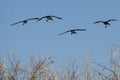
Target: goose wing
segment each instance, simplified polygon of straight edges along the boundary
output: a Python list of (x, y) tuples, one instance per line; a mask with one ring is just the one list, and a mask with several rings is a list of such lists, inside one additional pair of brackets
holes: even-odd
[(20, 21), (12, 24), (10, 25), (15, 25), (24, 21)]
[(64, 32), (60, 34), (57, 35), (62, 35), (71, 31), (69, 30)]
[(28, 18), (30, 19), (26, 19), (29, 20), (38, 20), (40, 18)]
[(50, 17), (54, 17), (58, 19), (63, 19), (61, 17), (53, 16)]
[(117, 19), (109, 19), (108, 22), (113, 21), (117, 21)]
[(98, 21), (94, 22), (94, 24), (102, 22), (105, 22), (103, 21)]
[(88, 29), (73, 29), (76, 31), (86, 31)]
[(42, 19), (47, 17), (48, 16), (44, 16), (42, 17), (37, 19), (37, 21), (43, 20)]

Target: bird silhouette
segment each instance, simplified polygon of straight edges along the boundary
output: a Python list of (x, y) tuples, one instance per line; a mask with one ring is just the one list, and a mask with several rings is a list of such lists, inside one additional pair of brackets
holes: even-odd
[(94, 22), (94, 24), (99, 23), (103, 23), (105, 26), (105, 28), (108, 28), (106, 27), (111, 25), (110, 22), (113, 21), (118, 21), (115, 19), (108, 19), (110, 20), (102, 21), (98, 21)]
[(72, 34), (77, 34), (76, 30), (77, 31), (86, 31), (88, 29), (71, 29), (73, 30), (69, 30), (64, 32), (58, 35), (62, 35), (69, 32), (70, 32), (72, 36)]
[(11, 25), (15, 25), (19, 23), (22, 23), (23, 26), (24, 24), (28, 23), (29, 20), (36, 20), (40, 18), (31, 18), (29, 19), (28, 19), (16, 22), (16, 23), (11, 24)]
[(46, 22), (50, 21), (49, 20), (53, 21), (53, 17), (59, 19), (63, 19), (61, 18), (56, 16), (48, 15), (46, 16), (44, 16), (38, 19), (37, 21), (39, 21), (45, 18), (46, 18)]

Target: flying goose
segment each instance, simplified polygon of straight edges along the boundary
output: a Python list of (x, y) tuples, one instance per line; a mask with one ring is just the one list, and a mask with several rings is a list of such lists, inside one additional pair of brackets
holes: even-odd
[(39, 21), (45, 18), (46, 18), (46, 22), (50, 21), (49, 20), (53, 21), (53, 18), (62, 19), (62, 18), (56, 16), (48, 15), (46, 16), (44, 16), (38, 19), (37, 21)]
[(25, 24), (28, 23), (29, 20), (36, 20), (40, 18), (31, 18), (29, 19), (23, 20), (12, 24), (10, 25), (15, 25), (19, 23), (22, 23), (23, 26)]
[(103, 23), (105, 26), (106, 29), (108, 25), (109, 27), (110, 25), (110, 21), (118, 21), (115, 19), (108, 19), (110, 20), (102, 21), (98, 21), (94, 22), (94, 24), (99, 23)]
[(77, 31), (86, 31), (88, 29), (71, 29), (73, 30), (69, 30), (64, 32), (58, 35), (62, 35), (69, 32), (70, 32), (72, 36), (72, 34), (77, 34), (76, 30)]

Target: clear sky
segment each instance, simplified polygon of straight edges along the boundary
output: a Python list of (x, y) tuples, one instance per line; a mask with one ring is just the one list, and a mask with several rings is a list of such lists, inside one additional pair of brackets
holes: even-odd
[[(87, 53), (91, 55), (94, 55), (94, 57), (96, 61), (104, 64), (108, 63), (111, 50), (111, 49), (114, 43), (115, 44), (119, 45), (120, 43), (120, 12), (120, 0), (0, 0), (0, 55), (1, 57), (6, 53), (10, 54), (15, 53), (21, 56), (26, 57), (30, 54), (33, 54), (37, 56), (45, 55), (50, 56), (55, 56), (56, 64), (59, 65), (67, 63), (72, 60), (74, 59), (78, 62), (82, 62), (83, 60), (84, 54)], [(29, 21), (27, 25), (18, 24), (14, 26), (10, 26), (10, 24), (26, 19), (34, 17), (40, 17), (45, 16), (47, 15), (53, 15), (58, 16), (63, 18), (63, 20), (56, 19), (53, 21), (45, 22), (45, 20), (42, 20), (38, 22), (34, 21)], [(70, 33), (69, 33), (62, 35), (57, 35), (67, 30), (71, 29), (75, 29), (78, 28), (83, 28), (88, 30), (83, 32), (78, 32), (78, 34), (76, 35), (70, 35)], [(111, 22), (111, 26), (109, 26), (106, 29), (102, 23), (98, 24), (93, 24), (93, 22), (100, 20), (107, 20), (110, 19), (117, 19), (118, 21)]]

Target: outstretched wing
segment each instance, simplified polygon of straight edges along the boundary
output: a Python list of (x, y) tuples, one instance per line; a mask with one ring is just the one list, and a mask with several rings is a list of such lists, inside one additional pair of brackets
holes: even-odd
[(66, 33), (70, 32), (70, 30), (67, 31), (60, 34), (57, 35), (62, 35)]
[(117, 21), (117, 19), (109, 19), (108, 22), (113, 21)]
[(63, 19), (61, 17), (53, 16), (50, 17), (54, 17), (58, 19)]
[(95, 22), (94, 23), (94, 24), (103, 22), (105, 21), (97, 21)]
[(30, 19), (26, 19), (29, 20), (38, 20), (40, 18), (28, 18)]
[(10, 25), (15, 25), (24, 21), (20, 21), (12, 24)]
[(76, 31), (86, 31), (88, 29), (73, 29)]
[(37, 21), (39, 21), (43, 19), (44, 18), (46, 18), (46, 16), (44, 16), (42, 17), (37, 19)]

